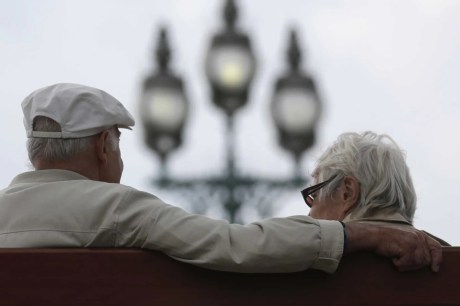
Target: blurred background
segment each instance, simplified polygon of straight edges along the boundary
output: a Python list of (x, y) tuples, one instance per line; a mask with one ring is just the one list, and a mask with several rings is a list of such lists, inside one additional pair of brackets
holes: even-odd
[[(267, 211), (248, 206), (239, 207), (235, 220), (245, 223), (267, 216), (283, 216), (309, 213), (298, 191), (306, 184), (317, 157), (340, 134), (346, 131), (388, 133), (406, 152), (418, 197), (415, 225), (432, 233), (455, 245), (459, 245), (460, 190), (457, 177), (460, 169), (460, 142), (456, 135), (460, 128), (460, 86), (460, 41), (457, 34), (460, 27), (460, 2), (439, 0), (377, 0), (373, 1), (297, 0), (266, 0), (236, 1), (238, 30), (250, 40), (250, 61), (236, 51), (219, 58), (243, 58), (249, 67), (254, 59), (253, 78), (247, 77), (248, 94), (245, 105), (232, 112), (216, 106), (210, 93), (218, 87), (212, 71), (212, 41), (216, 34), (225, 32), (224, 9), (226, 1), (218, 0), (120, 1), (96, 0), (0, 1), (0, 131), (0, 186), (6, 186), (16, 174), (30, 169), (25, 148), (25, 135), (20, 104), (25, 96), (35, 89), (59, 82), (79, 83), (103, 89), (122, 101), (136, 119), (136, 129), (123, 132), (121, 146), (125, 167), (122, 183), (154, 193), (165, 201), (192, 211), (202, 211), (217, 218), (229, 218), (225, 207), (214, 201), (230, 197), (211, 194), (201, 196), (213, 200), (204, 207), (196, 208), (191, 198), (201, 191), (174, 192), (173, 180), (204, 185), (229, 173), (235, 182), (268, 182), (257, 194), (267, 194), (273, 184), (277, 191)], [(294, 28), (301, 59), (298, 68), (316, 84), (312, 103), (322, 110), (311, 119), (315, 142), (295, 158), (293, 153), (279, 145), (280, 126), (275, 124), (271, 110), (280, 92), (277, 81), (289, 74), (287, 51), (293, 50), (291, 32)], [(180, 147), (167, 153), (167, 167), (144, 141), (149, 132), (144, 125), (146, 110), (142, 105), (153, 98), (145, 81), (158, 73), (158, 47), (162, 45), (160, 31), (163, 27), (169, 52), (169, 73), (180, 80), (183, 96), (174, 103), (186, 105)], [(236, 87), (237, 68), (228, 68), (226, 79)], [(229, 171), (229, 146), (232, 152), (232, 163)], [(162, 148), (171, 148), (171, 142), (163, 142)], [(231, 134), (228, 127), (229, 116), (232, 122)]]

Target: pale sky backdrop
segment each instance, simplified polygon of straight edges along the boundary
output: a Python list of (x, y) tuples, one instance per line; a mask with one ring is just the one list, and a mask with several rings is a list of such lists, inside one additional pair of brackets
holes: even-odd
[[(275, 176), (288, 176), (292, 166), (288, 155), (277, 146), (268, 107), (275, 80), (285, 68), (284, 59), (289, 27), (296, 26), (304, 53), (303, 68), (310, 71), (318, 83), (325, 105), (325, 112), (318, 125), (318, 141), (303, 159), (303, 172), (308, 173), (322, 150), (342, 132), (371, 130), (391, 135), (407, 153), (407, 161), (412, 173), (419, 200), (414, 224), (443, 238), (454, 245), (460, 245), (459, 225), (460, 209), (460, 141), (457, 134), (460, 129), (460, 38), (460, 1), (427, 0), (359, 1), (319, 0), (240, 0), (240, 25), (251, 37), (258, 60), (258, 69), (249, 105), (237, 117), (237, 154), (239, 167), (247, 173)], [(59, 82), (80, 83), (104, 89), (122, 101), (138, 120), (139, 85), (152, 67), (152, 51), (156, 41), (158, 25), (168, 26), (173, 52), (173, 68), (184, 78), (189, 99), (193, 106), (182, 149), (172, 156), (171, 167), (174, 175), (185, 176), (219, 172), (224, 162), (224, 124), (221, 113), (212, 106), (208, 94), (208, 86), (203, 70), (204, 57), (211, 36), (221, 24), (222, 0), (125, 0), (35, 0), (0, 0), (0, 145), (0, 186), (6, 186), (16, 174), (29, 169), (20, 104), (23, 98), (35, 89)], [(149, 182), (158, 170), (157, 159), (144, 147), (139, 120), (137, 129), (122, 134), (122, 146), (125, 168), (122, 183), (158, 194), (165, 200), (188, 209), (186, 201), (157, 190)], [(309, 213), (297, 191), (278, 200), (277, 216)]]

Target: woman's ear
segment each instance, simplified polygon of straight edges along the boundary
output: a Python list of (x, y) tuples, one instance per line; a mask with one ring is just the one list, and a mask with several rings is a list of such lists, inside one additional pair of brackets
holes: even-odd
[(345, 176), (343, 182), (342, 197), (342, 201), (344, 205), (344, 210), (345, 214), (347, 214), (358, 204), (360, 196), (360, 184), (358, 180), (353, 176)]

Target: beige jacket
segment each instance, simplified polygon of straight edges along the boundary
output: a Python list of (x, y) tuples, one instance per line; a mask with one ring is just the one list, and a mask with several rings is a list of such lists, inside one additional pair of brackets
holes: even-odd
[(7, 188), (0, 191), (0, 247), (6, 248), (25, 247), (136, 247), (161, 251), (178, 260), (211, 269), (238, 272), (292, 272), (311, 268), (325, 271), (331, 273), (335, 271), (341, 258), (343, 249), (343, 229), (338, 221), (320, 221), (304, 216), (269, 219), (245, 225), (230, 224), (226, 221), (210, 219), (204, 216), (190, 214), (179, 208), (168, 205), (152, 195), (121, 184), (111, 184), (90, 180), (76, 173), (63, 170), (41, 170), (23, 173), (17, 176)]
[[(376, 212), (370, 215), (366, 215), (366, 217), (363, 217), (364, 213), (363, 211), (354, 211), (353, 215), (349, 214), (343, 220), (344, 223), (351, 222), (362, 222), (369, 223), (377, 225), (381, 225), (397, 227), (414, 227), (410, 222), (398, 212), (393, 212), (389, 213), (384, 211)], [(425, 231), (424, 232), (436, 240), (443, 246), (450, 246), (450, 244), (440, 238), (433, 235)]]
[(392, 224), (396, 226), (411, 226), (413, 225), (400, 214), (401, 213), (393, 212), (377, 211), (370, 215), (368, 213), (364, 218), (365, 211), (354, 210), (352, 214), (348, 214), (343, 220), (343, 222), (353, 222), (357, 221), (361, 222), (378, 223), (385, 223), (385, 225), (390, 225)]

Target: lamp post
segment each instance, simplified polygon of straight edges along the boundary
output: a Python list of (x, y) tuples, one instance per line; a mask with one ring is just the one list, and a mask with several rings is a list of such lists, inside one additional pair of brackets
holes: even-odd
[(255, 57), (252, 51), (249, 37), (238, 29), (236, 24), (238, 13), (234, 0), (226, 0), (223, 12), (223, 17), (225, 25), (223, 29), (212, 38), (206, 58), (205, 71), (210, 84), (212, 101), (217, 107), (223, 111), (226, 118), (226, 177), (225, 179), (229, 196), (224, 205), (225, 209), (229, 212), (231, 219), (234, 219), (237, 212), (241, 206), (241, 202), (237, 200), (235, 194), (239, 186), (242, 185), (241, 178), (236, 174), (237, 172), (235, 161), (234, 130), (234, 120), (236, 111), (242, 108), (247, 102), (249, 94), (249, 88), (255, 73), (256, 65)]
[(211, 86), (212, 96), (212, 102), (224, 111), (227, 117), (231, 119), (236, 111), (247, 103), (249, 91), (249, 87), (254, 75), (256, 66), (255, 57), (252, 51), (249, 37), (238, 30), (236, 26), (237, 14), (237, 9), (233, 0), (227, 0), (224, 9), (225, 28), (219, 33), (212, 38), (210, 48), (207, 55), (206, 62), (206, 73)]
[(287, 72), (277, 80), (271, 106), (271, 112), (278, 131), (279, 144), (293, 155), (295, 163), (295, 171), (300, 171), (300, 159), (305, 150), (309, 148), (313, 145), (315, 138), (315, 127), (321, 113), (321, 102), (316, 89), (313, 79), (303, 72), (300, 67), (301, 59), (301, 52), (298, 43), (297, 34), (295, 30), (291, 30), (289, 45), (287, 52), (287, 60), (289, 64), (289, 68)]
[(181, 194), (192, 206), (193, 212), (205, 214), (210, 207), (220, 205), (231, 222), (242, 222), (241, 209), (244, 205), (250, 205), (263, 217), (271, 216), (274, 199), (285, 191), (303, 187), (307, 181), (299, 166), (301, 156), (307, 148), (311, 146), (314, 140), (314, 126), (319, 114), (320, 104), (312, 80), (300, 72), (300, 52), (295, 35), (291, 34), (291, 41), (288, 58), (292, 68), (277, 81), (271, 107), (274, 120), (279, 132), (281, 145), (293, 154), (297, 169), (287, 178), (269, 178), (243, 174), (236, 163), (234, 151), (234, 120), (237, 113), (248, 101), (250, 85), (256, 70), (256, 60), (252, 51), (249, 37), (236, 27), (237, 9), (234, 0), (226, 0), (223, 13), (225, 24), (224, 29), (212, 37), (205, 64), (205, 71), (209, 81), (212, 101), (222, 112), (226, 120), (226, 166), (219, 174), (202, 177), (184, 178), (167, 176), (166, 165), (168, 155), (181, 145), (182, 129), (187, 119), (188, 106), (183, 87), (183, 83), (178, 77), (173, 75), (168, 67), (170, 53), (164, 28), (161, 32), (157, 50), (157, 71), (146, 79), (144, 83), (141, 102), (142, 118), (146, 134), (146, 143), (159, 157), (162, 170), (153, 183), (163, 189)]
[(143, 86), (141, 101), (141, 118), (144, 126), (145, 134), (145, 141), (148, 146), (157, 153), (160, 158), (161, 171), (160, 176), (163, 178), (167, 177), (167, 158), (169, 154), (178, 148), (182, 142), (182, 132), (187, 118), (189, 107), (184, 91), (183, 81), (178, 76), (174, 75), (169, 67), (171, 53), (168, 41), (167, 32), (165, 28), (161, 28), (156, 53), (157, 70), (145, 79)]

